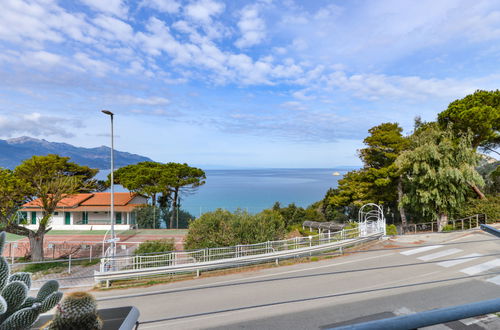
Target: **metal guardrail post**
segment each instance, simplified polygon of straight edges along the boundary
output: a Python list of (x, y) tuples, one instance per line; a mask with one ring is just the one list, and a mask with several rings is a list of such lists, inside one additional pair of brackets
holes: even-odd
[(71, 254), (69, 255), (68, 270), (68, 274), (71, 274)]

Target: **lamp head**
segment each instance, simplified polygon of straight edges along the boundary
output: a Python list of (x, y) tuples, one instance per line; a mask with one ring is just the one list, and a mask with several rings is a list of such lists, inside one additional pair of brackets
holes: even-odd
[(103, 113), (107, 115), (113, 116), (114, 115), (111, 111), (107, 110), (102, 110)]

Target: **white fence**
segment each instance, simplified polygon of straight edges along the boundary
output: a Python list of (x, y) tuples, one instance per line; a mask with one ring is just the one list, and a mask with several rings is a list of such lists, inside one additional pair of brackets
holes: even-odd
[(315, 236), (301, 237), (275, 241), (270, 241), (262, 243), (215, 248), (209, 248), (190, 251), (179, 251), (162, 254), (119, 257), (105, 257), (101, 259), (100, 270), (95, 272), (95, 281), (100, 282), (105, 281), (108, 285), (110, 280), (132, 278), (143, 276), (196, 271), (219, 268), (223, 268), (246, 264), (256, 263), (285, 258), (328, 250), (332, 250), (377, 238), (385, 234), (385, 219), (381, 208), (374, 204), (367, 204), (360, 209), (358, 226), (356, 228), (332, 232), (321, 233)]

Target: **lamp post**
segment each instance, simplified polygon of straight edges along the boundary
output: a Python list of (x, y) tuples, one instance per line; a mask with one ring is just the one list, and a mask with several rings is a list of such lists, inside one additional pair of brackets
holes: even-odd
[(111, 177), (111, 200), (110, 204), (111, 209), (110, 213), (111, 233), (111, 251), (113, 263), (114, 263), (114, 259), (116, 251), (115, 233), (114, 228), (114, 171), (114, 143), (113, 122), (114, 114), (108, 110), (102, 110), (103, 113), (110, 116), (111, 122), (111, 171), (110, 175)]

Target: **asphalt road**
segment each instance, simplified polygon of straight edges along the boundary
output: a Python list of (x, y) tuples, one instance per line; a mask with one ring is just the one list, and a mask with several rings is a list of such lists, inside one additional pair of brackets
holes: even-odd
[[(99, 301), (99, 308), (133, 305), (140, 309), (140, 329), (313, 329), (327, 328), (354, 319), (398, 315), (490, 299), (500, 297), (500, 239), (480, 231), (455, 233), (408, 236), (376, 242), (366, 251), (344, 255), (338, 258), (216, 277), (201, 277), (197, 279), (158, 286), (101, 292), (95, 294)], [(436, 329), (500, 329), (499, 317), (493, 317), (480, 320), (476, 319), (436, 327)]]

